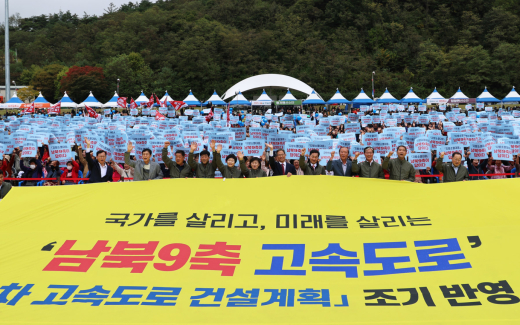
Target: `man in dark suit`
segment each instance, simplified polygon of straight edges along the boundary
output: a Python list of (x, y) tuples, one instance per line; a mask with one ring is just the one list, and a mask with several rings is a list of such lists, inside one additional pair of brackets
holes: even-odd
[(87, 145), (85, 158), (87, 159), (90, 174), (89, 179), (89, 183), (112, 182), (113, 168), (106, 163), (106, 151), (101, 150), (96, 153), (96, 160), (93, 160), (90, 155), (90, 140), (85, 137), (85, 141)]
[(296, 174), (296, 169), (293, 165), (286, 161), (286, 157), (285, 150), (281, 149), (276, 152), (276, 161), (274, 155), (273, 145), (269, 144), (266, 144), (266, 148), (269, 148), (269, 165), (273, 172), (273, 176), (287, 175), (289, 177), (294, 174)]
[(352, 176), (352, 162), (348, 160), (349, 149), (346, 147), (341, 147), (339, 150), (340, 160), (332, 160), (334, 156), (334, 150), (331, 154), (331, 158), (328, 162), (326, 166), (326, 170), (330, 172), (330, 171), (334, 171), (334, 176)]

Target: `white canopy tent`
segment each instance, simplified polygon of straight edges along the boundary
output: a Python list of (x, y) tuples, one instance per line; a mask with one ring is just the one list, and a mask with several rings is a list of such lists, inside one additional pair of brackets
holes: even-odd
[(202, 104), (208, 104), (208, 102), (210, 102), (214, 105), (218, 105), (222, 106), (223, 105), (227, 105), (227, 103), (223, 101), (219, 95), (217, 93), (215, 89), (214, 92), (212, 96), (205, 102)]
[(183, 102), (190, 106), (200, 106), (201, 104), (201, 102), (195, 97), (190, 89), (189, 95), (183, 100)]
[(437, 91), (436, 86), (434, 90), (426, 99), (446, 99)]
[(114, 96), (107, 102), (103, 105), (103, 107), (112, 108), (118, 107), (117, 102), (119, 98), (119, 97), (117, 93), (118, 92), (114, 92)]
[[(295, 101), (297, 100), (292, 94), (288, 88), (286, 95), (279, 101)], [(312, 93), (312, 90), (311, 91)]]
[(385, 88), (385, 91), (376, 102), (379, 103), (399, 103), (399, 100), (398, 100), (389, 92), (387, 88)]
[(461, 90), (459, 86), (459, 89), (457, 91), (450, 99), (468, 99), (468, 98)]
[(78, 107), (83, 107), (87, 106), (92, 107), (103, 107), (103, 104), (98, 101), (91, 92), (90, 92), (88, 97), (82, 103), (78, 104)]
[(143, 103), (148, 103), (149, 99), (145, 96), (144, 92), (142, 91), (140, 95), (135, 101), (138, 105), (141, 105)]
[(503, 102), (519, 102), (520, 100), (520, 96), (517, 91), (516, 92), (514, 85), (512, 89), (507, 96), (502, 99)]
[(501, 101), (499, 100), (492, 95), (487, 89), (487, 87), (485, 87), (484, 91), (477, 97), (476, 101), (479, 103), (481, 102), (486, 103), (491, 103), (493, 102), (496, 103)]
[(254, 101), (252, 101), (252, 105), (255, 106), (269, 106), (273, 102), (272, 100), (267, 94), (264, 89), (261, 95)]
[(14, 92), (13, 97), (8, 101), (5, 103), (0, 104), (0, 108), (7, 109), (16, 109), (20, 108), (23, 103), (23, 101), (19, 99), (16, 92)]
[(251, 77), (243, 80), (239, 82), (227, 90), (223, 96), (223, 101), (233, 96), (240, 91), (243, 92), (250, 90), (270, 87), (275, 88), (287, 88), (299, 91), (308, 95), (312, 94), (313, 88), (301, 81), (295, 78), (289, 76), (277, 74), (264, 74)]

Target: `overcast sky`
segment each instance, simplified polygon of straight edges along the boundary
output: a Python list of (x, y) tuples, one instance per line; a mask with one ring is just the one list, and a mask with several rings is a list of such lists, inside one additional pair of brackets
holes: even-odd
[[(82, 17), (84, 12), (90, 15), (102, 15), (111, 2), (117, 7), (124, 3), (130, 2), (130, 0), (9, 0), (9, 14), (10, 16), (17, 12), (24, 18), (45, 14), (57, 13), (61, 10), (65, 12), (68, 10)], [(5, 0), (0, 0), (0, 21), (4, 23), (5, 9)], [(132, 2), (136, 2), (136, 0), (132, 0)]]

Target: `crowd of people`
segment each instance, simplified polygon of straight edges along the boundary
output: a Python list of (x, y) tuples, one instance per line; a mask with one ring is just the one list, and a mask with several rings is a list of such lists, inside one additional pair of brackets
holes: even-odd
[[(126, 138), (124, 160), (116, 163), (107, 150), (94, 150), (88, 135), (79, 140), (76, 134), (74, 143), (67, 142), (73, 154), (66, 161), (52, 160), (49, 149), (50, 143), (41, 143), (34, 157), (22, 156), (21, 146), (14, 146), (12, 152), (4, 152), (0, 166), (0, 199), (6, 196), (12, 186), (36, 186), (71, 185), (88, 183), (157, 180), (165, 178), (248, 178), (302, 175), (325, 175), (345, 177), (377, 178), (424, 183), (448, 182), (518, 177), (519, 169), (519, 156), (515, 153), (512, 160), (494, 159), (489, 151), (486, 159), (470, 159), (470, 145), (465, 146), (463, 152), (451, 152), (451, 162), (444, 159), (445, 153), (431, 149), (431, 163), (424, 169), (416, 169), (407, 159), (409, 153), (414, 153), (413, 147), (403, 143), (403, 136), (408, 130), (420, 128), (425, 132), (437, 130), (435, 134), (449, 135), (444, 120), (419, 124), (418, 117), (409, 122), (403, 118), (392, 126), (387, 125), (387, 120), (381, 119), (374, 123), (364, 125), (360, 122), (358, 132), (348, 132), (347, 127), (354, 122), (350, 117), (357, 112), (357, 122), (368, 116), (382, 116), (383, 109), (354, 110), (349, 113), (339, 109), (319, 112), (311, 107), (309, 114), (301, 114), (301, 108), (292, 108), (278, 114), (264, 114), (256, 123), (247, 111), (234, 110), (230, 115), (237, 116), (241, 124), (227, 122), (225, 112), (219, 120), (209, 115), (201, 125), (212, 125), (212, 128), (199, 127), (201, 142), (186, 140), (182, 148), (174, 147), (170, 141), (165, 139), (162, 149), (143, 146), (137, 147), (130, 137)], [(298, 158), (289, 159), (285, 148), (276, 148), (265, 138), (265, 147), (255, 155), (246, 155), (241, 149), (229, 154), (230, 145), (204, 137), (206, 132), (237, 129), (243, 125), (248, 140), (252, 127), (272, 129), (271, 124), (277, 124), (279, 134), (299, 134), (301, 125), (325, 126), (327, 136), (317, 136), (312, 131), (305, 131), (301, 137), (333, 140), (333, 147), (325, 161), (321, 161), (320, 150), (301, 148)], [(88, 122), (93, 127), (88, 131), (95, 135), (95, 129), (115, 130), (108, 125), (116, 121), (130, 133), (129, 129), (140, 130), (142, 123), (128, 123), (128, 112), (113, 112), (105, 117), (91, 118), (80, 116), (44, 117), (52, 121), (59, 119), (61, 125), (73, 130), (82, 127), (81, 123)], [(385, 128), (401, 128), (404, 132), (395, 137), (392, 149), (385, 155), (376, 152), (372, 146), (364, 142), (367, 134), (385, 135)], [(37, 114), (20, 118), (4, 117), (6, 121), (0, 121), (0, 128), (6, 137), (13, 136), (22, 125), (32, 125), (29, 132), (36, 133), (43, 124), (48, 125), (52, 123), (30, 123), (43, 117)], [(505, 116), (512, 116), (503, 120), (514, 127), (514, 134), (508, 138), (518, 139), (519, 123), (515, 107), (496, 112), (472, 111), (485, 118), (494, 114), (498, 122)], [(142, 135), (150, 134), (150, 139), (161, 139), (161, 133), (154, 133), (158, 125), (148, 128), (154, 122), (153, 118), (131, 117), (135, 119), (145, 120)], [(433, 111), (442, 114), (453, 111), (460, 113), (457, 108), (448, 106), (445, 112), (439, 112), (439, 107), (433, 105), (424, 112), (410, 111), (407, 115), (431, 115)], [(178, 112), (174, 119), (182, 119), (182, 124), (168, 125), (181, 131), (184, 125), (194, 123), (194, 116), (183, 117)], [(466, 118), (453, 121), (454, 126), (470, 125), (474, 122), (468, 118), (470, 111), (465, 111)], [(328, 116), (340, 117), (344, 115), (342, 123), (333, 127)], [(355, 137), (351, 139), (351, 146), (338, 144), (349, 134)], [(491, 132), (483, 132), (478, 126), (474, 131), (496, 138), (501, 135)], [(225, 146), (228, 153), (223, 160), (221, 153)], [(350, 150), (354, 144), (363, 149)], [(273, 115), (280, 123), (274, 122)], [(446, 144), (451, 143), (448, 137)]]

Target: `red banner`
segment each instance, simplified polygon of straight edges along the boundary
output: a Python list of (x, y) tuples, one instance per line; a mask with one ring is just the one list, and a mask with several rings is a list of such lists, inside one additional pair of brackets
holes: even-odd
[(54, 114), (59, 115), (61, 112), (61, 101), (47, 109), (49, 115), (50, 114)]
[(155, 120), (165, 120), (165, 116), (163, 115), (158, 111), (157, 111), (155, 116)]
[(131, 98), (130, 107), (130, 109), (137, 109), (138, 107), (137, 103), (132, 99), (134, 98)]
[(35, 113), (35, 103), (33, 103), (31, 104), (21, 112), (24, 114), (31, 114)]
[(93, 109), (85, 105), (85, 110), (88, 112), (89, 116), (90, 117), (97, 118), (98, 116), (97, 112)]
[(182, 108), (184, 107), (188, 107), (188, 106), (185, 102), (181, 101), (170, 101), (169, 103), (173, 106), (176, 111), (177, 111)]
[(126, 108), (127, 106), (127, 98), (125, 97), (119, 97), (117, 101), (118, 108), (119, 107)]

